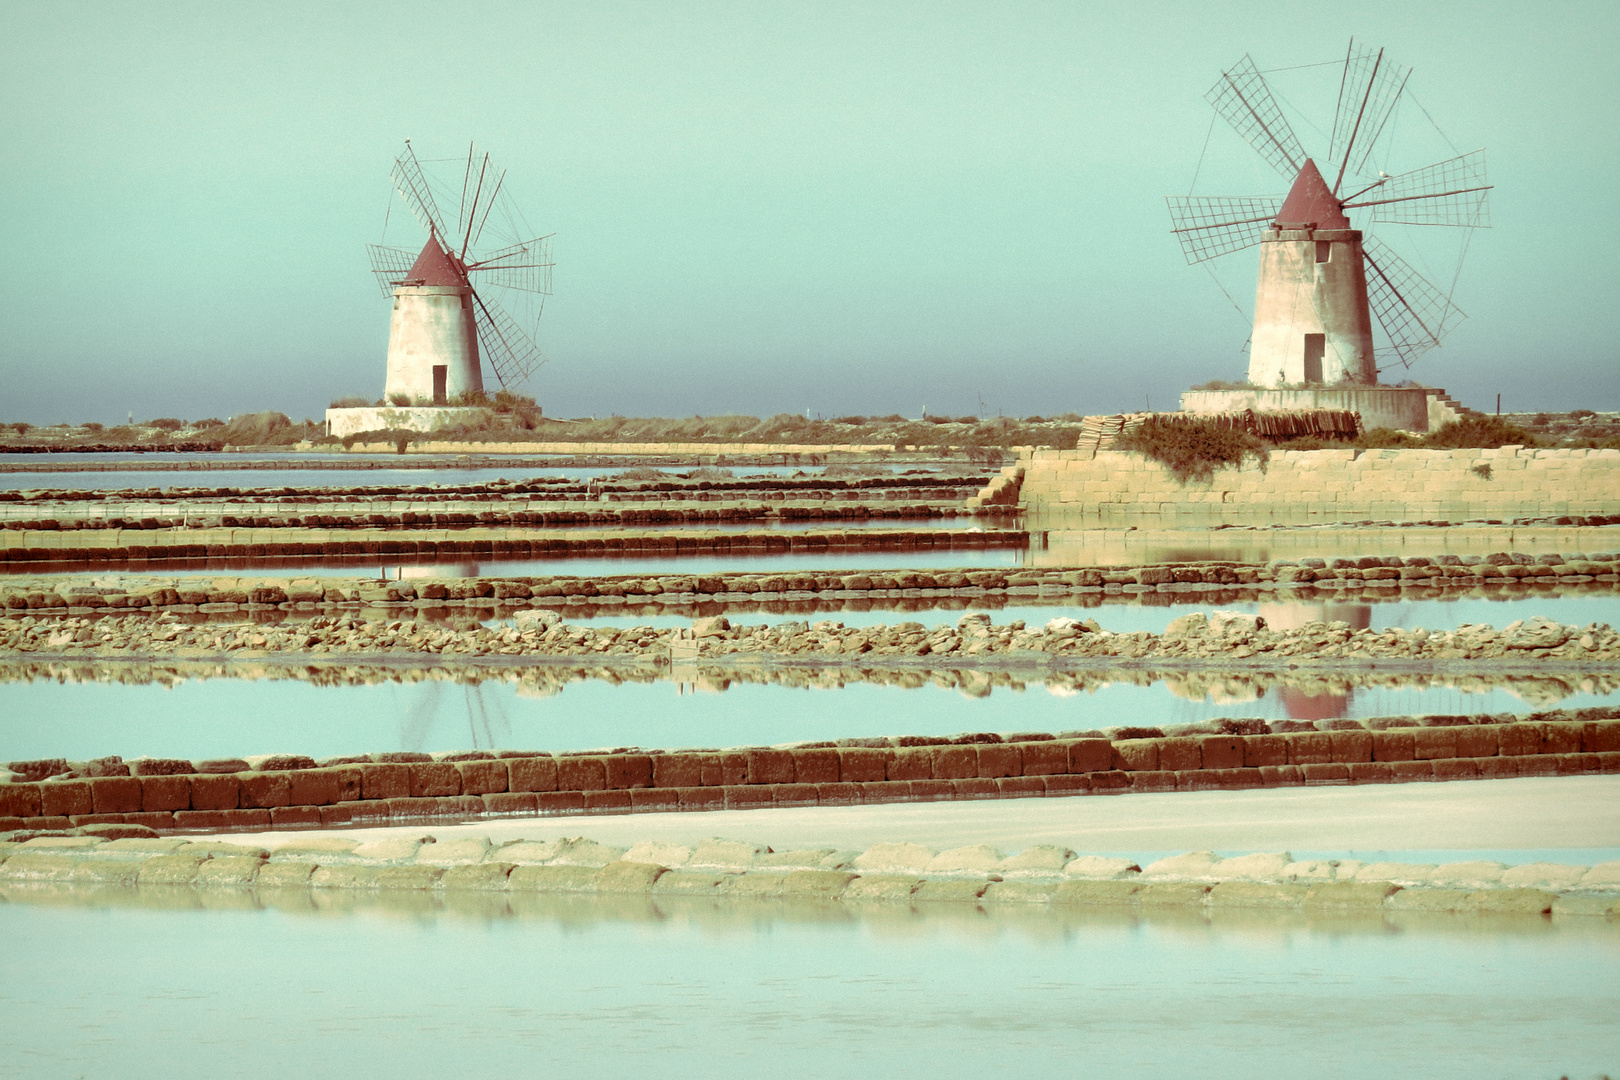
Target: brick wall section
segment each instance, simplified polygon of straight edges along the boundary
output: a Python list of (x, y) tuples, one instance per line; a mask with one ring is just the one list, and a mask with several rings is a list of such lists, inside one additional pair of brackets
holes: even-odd
[(886, 748), (759, 749), (733, 752), (539, 755), (459, 762), (374, 763), (242, 773), (115, 777), (0, 784), (0, 831), (123, 822), (166, 828), (210, 830), (408, 821), (434, 818), (721, 809), (1128, 792), (1620, 773), (1620, 719), (1244, 736), (1198, 736), (1111, 740), (1100, 738)]
[(1458, 514), (1491, 518), (1612, 513), (1620, 504), (1620, 450), (1503, 448), (1491, 450), (1333, 450), (1272, 452), (1266, 466), (1218, 470), (1210, 481), (1179, 484), (1166, 467), (1134, 453), (1038, 450), (1021, 452), (1020, 465), (1025, 471), (1020, 504), (1030, 511), (1102, 509), (1159, 513), (1167, 504), (1178, 509), (1219, 508), (1224, 513), (1344, 515), (1354, 518), (1407, 518)]

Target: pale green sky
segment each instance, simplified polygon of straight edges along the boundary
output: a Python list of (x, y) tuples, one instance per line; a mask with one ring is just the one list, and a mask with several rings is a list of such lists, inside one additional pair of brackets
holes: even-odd
[[(1352, 4), (273, 4), (0, 4), (0, 205), (5, 206), (2, 421), (220, 415), (266, 407), (315, 416), (335, 395), (380, 394), (389, 310), (368, 273), (363, 244), (381, 238), (390, 163), (407, 136), (425, 156), (455, 156), (474, 138), (510, 171), (509, 188), (534, 226), (557, 232), (555, 288), (539, 337), (551, 360), (529, 387), (553, 414), (969, 412), (1047, 413), (1166, 406), (1190, 383), (1242, 375), (1247, 326), (1208, 275), (1182, 262), (1161, 196), (1186, 193), (1211, 123), (1202, 92), (1246, 51), (1265, 69), (1338, 59), (1353, 33), (1415, 69), (1408, 88), (1457, 148), (1490, 147), (1495, 228), (1475, 234), (1455, 298), (1471, 318), (1412, 373), (1481, 408), (1618, 408), (1616, 220), (1610, 202), (1620, 159), (1620, 6), (1610, 3)], [(1204, 194), (1277, 194), (1285, 188), (1224, 125), (1215, 127), (1197, 189)], [(1308, 150), (1319, 154), (1338, 84), (1331, 67), (1273, 76)], [(1392, 127), (1391, 173), (1450, 155), (1419, 110), (1404, 104)], [(1223, 259), (1219, 277), (1244, 311), (1252, 310), (1253, 251)], [(1455, 253), (1431, 236), (1412, 238), (1416, 260), (1448, 280)], [(396, 212), (388, 239), (420, 244)]]

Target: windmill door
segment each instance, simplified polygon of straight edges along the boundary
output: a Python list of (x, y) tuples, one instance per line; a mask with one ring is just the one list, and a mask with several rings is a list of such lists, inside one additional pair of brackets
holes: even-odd
[(1307, 383), (1319, 383), (1323, 381), (1323, 360), (1325, 352), (1325, 334), (1318, 333), (1304, 335), (1304, 350), (1303, 381)]
[(432, 369), (433, 377), (433, 401), (435, 405), (445, 405), (447, 396), (447, 365), (434, 365)]

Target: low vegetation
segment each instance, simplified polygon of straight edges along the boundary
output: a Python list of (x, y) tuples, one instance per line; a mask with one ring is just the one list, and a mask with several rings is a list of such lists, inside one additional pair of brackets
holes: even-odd
[(1250, 458), (1263, 469), (1269, 458), (1269, 448), (1263, 440), (1247, 432), (1221, 425), (1206, 418), (1181, 414), (1158, 414), (1150, 418), (1139, 427), (1116, 438), (1113, 449), (1137, 452), (1166, 466), (1180, 483), (1210, 480), (1217, 468), (1239, 468)]

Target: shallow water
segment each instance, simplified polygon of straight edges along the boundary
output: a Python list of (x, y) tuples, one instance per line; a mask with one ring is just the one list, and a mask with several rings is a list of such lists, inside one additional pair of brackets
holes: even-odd
[(1527, 700), (1507, 688), (1433, 686), (1349, 687), (1330, 682), (1262, 686), (1221, 676), (1079, 688), (1061, 681), (993, 687), (987, 678), (967, 692), (928, 683), (915, 689), (864, 682), (815, 688), (736, 682), (692, 672), (672, 680), (612, 683), (596, 679), (519, 683), (490, 679), (472, 687), (444, 680), (324, 687), (290, 679), (189, 678), (174, 685), (37, 681), (0, 683), (0, 760), (150, 756), (198, 759), (268, 753), (297, 753), (317, 757), (400, 750), (510, 749), (563, 750), (629, 746), (656, 748), (736, 746), (905, 734), (947, 736), (970, 731), (1060, 731), (1191, 723), (1221, 717), (1258, 717), (1270, 720), (1427, 714), (1528, 713), (1556, 704), (1570, 708), (1620, 703), (1620, 693), (1554, 692), (1538, 680)]
[(174, 891), (166, 894), (0, 904), (0, 934), (8, 943), (8, 976), (0, 985), (8, 1036), (0, 1076), (309, 1076), (619, 1075), (635, 1070), (658, 1076), (1034, 1075), (1167, 1076), (1590, 1076), (1614, 1067), (1620, 937), (1607, 927), (1538, 920), (1311, 920), (1258, 912), (1140, 915), (1126, 911), (984, 910), (968, 904), (869, 908), (660, 902), (645, 898), (362, 896)]
[[(84, 490), (119, 490), (152, 488), (353, 487), (482, 484), (500, 480), (518, 481), (543, 477), (585, 480), (622, 475), (630, 466), (620, 464), (609, 467), (537, 467), (520, 463), (472, 467), (455, 464), (453, 457), (432, 459), (439, 463), (406, 467), (346, 468), (300, 468), (299, 464), (311, 461), (334, 462), (349, 460), (345, 455), (295, 455), (251, 454), (253, 460), (279, 460), (286, 464), (271, 469), (188, 468), (139, 470), (41, 471), (0, 472), (0, 490), (59, 489)], [(220, 455), (192, 454), (137, 455), (99, 454), (45, 454), (39, 455), (0, 455), (0, 463), (25, 465), (31, 461), (69, 465), (132, 460), (219, 461)], [(750, 476), (823, 476), (826, 470), (816, 467), (747, 465), (731, 469), (738, 479)], [(885, 475), (918, 468), (914, 464), (873, 466)], [(691, 465), (651, 466), (672, 476), (691, 470)]]

